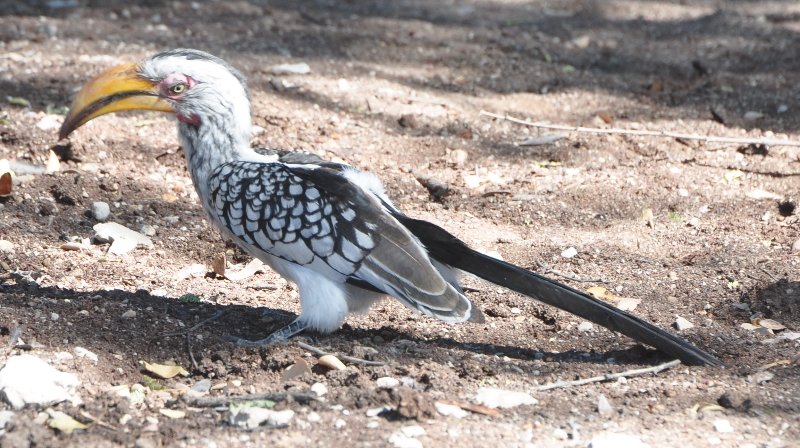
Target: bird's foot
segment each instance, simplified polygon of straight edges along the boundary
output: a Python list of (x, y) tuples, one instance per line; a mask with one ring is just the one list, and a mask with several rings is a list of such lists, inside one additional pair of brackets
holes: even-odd
[(230, 335), (226, 335), (224, 339), (240, 347), (265, 347), (278, 344), (283, 344), (287, 343), (289, 339), (308, 328), (307, 324), (298, 320), (294, 321), (290, 324), (272, 333), (264, 339), (254, 341)]

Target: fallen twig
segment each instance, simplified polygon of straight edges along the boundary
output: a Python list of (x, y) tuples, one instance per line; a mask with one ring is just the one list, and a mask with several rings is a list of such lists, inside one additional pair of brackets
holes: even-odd
[(650, 373), (654, 374), (667, 369), (671, 368), (680, 364), (678, 359), (651, 367), (631, 370), (583, 379), (571, 381), (560, 381), (553, 383), (543, 385), (535, 388), (535, 391), (545, 391), (553, 389), (570, 387), (583, 385), (592, 383), (608, 381), (623, 377), (627, 378), (644, 375)]
[(360, 364), (368, 366), (382, 366), (386, 364), (378, 361), (371, 361), (346, 355), (337, 354), (324, 351), (316, 347), (300, 341), (297, 342), (298, 347), (311, 352), (319, 356), (331, 355), (336, 357), (340, 359), (351, 363)]
[(601, 283), (607, 283), (607, 281), (600, 279), (582, 279), (569, 274), (565, 274), (554, 270), (545, 264), (541, 262), (537, 262), (537, 265), (543, 270), (540, 274), (546, 274), (550, 273), (557, 276), (570, 280), (578, 282)]
[(224, 315), (228, 310), (221, 310), (216, 313), (210, 317), (199, 322), (193, 326), (186, 330), (177, 332), (162, 334), (162, 337), (181, 336), (185, 335), (192, 332), (196, 330), (202, 326), (210, 322), (218, 319)]
[(199, 366), (193, 353), (192, 344), (192, 336), (194, 331), (207, 324), (222, 317), (228, 310), (221, 310), (210, 317), (199, 322), (185, 331), (163, 334), (162, 337), (181, 336), (185, 336), (186, 348), (193, 371), (199, 370)]
[(273, 393), (254, 394), (250, 394), (216, 397), (193, 397), (185, 394), (180, 398), (190, 406), (201, 407), (213, 407), (226, 406), (235, 402), (249, 401), (268, 400), (276, 402), (291, 400), (301, 403), (308, 403), (314, 401), (320, 401), (319, 396), (311, 392), (271, 392)]
[(486, 116), (515, 123), (538, 128), (564, 130), (573, 132), (603, 134), (609, 134), (645, 136), (680, 139), (685, 140), (697, 140), (709, 143), (751, 144), (773, 146), (787, 146), (800, 147), (800, 141), (783, 139), (773, 139), (745, 138), (713, 136), (705, 136), (697, 134), (690, 134), (667, 131), (635, 130), (631, 129), (609, 128), (596, 128), (545, 123), (541, 122), (534, 122), (517, 118), (507, 115), (502, 115), (484, 111), (480, 111), (479, 115)]

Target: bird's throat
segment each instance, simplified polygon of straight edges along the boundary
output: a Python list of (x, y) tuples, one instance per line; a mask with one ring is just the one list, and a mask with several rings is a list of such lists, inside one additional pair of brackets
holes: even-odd
[(198, 115), (194, 114), (189, 115), (177, 114), (177, 119), (181, 122), (195, 127), (199, 127), (201, 123), (200, 117)]

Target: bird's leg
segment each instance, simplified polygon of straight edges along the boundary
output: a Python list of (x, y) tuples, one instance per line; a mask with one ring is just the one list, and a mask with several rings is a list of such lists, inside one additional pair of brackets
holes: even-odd
[(285, 343), (291, 338), (307, 329), (308, 327), (307, 323), (298, 318), (288, 325), (272, 333), (264, 339), (253, 341), (233, 336), (227, 336), (224, 338), (240, 347), (264, 347), (280, 343)]

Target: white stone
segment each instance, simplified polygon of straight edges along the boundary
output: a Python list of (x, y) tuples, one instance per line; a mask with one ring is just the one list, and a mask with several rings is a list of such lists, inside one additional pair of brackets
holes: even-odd
[(11, 253), (15, 252), (14, 251), (14, 244), (7, 240), (0, 240), (0, 252)]
[(326, 395), (328, 391), (327, 386), (323, 383), (321, 383), (317, 382), (312, 385), (310, 389), (313, 392), (318, 396), (322, 396)]
[(74, 351), (77, 356), (81, 357), (86, 358), (96, 363), (98, 362), (98, 358), (97, 354), (94, 353), (85, 348), (79, 346), (74, 348)]
[(388, 441), (393, 447), (398, 448), (423, 448), (423, 444), (415, 438), (406, 436), (402, 432), (398, 431), (393, 433), (389, 436)]
[(381, 389), (392, 389), (400, 385), (400, 381), (398, 379), (391, 377), (381, 377), (376, 380), (376, 386)]
[(560, 428), (556, 428), (553, 432), (553, 437), (558, 440), (567, 440), (569, 436), (569, 434), (564, 430)]
[(524, 405), (534, 405), (539, 402), (530, 395), (523, 392), (509, 391), (500, 389), (483, 387), (485, 388), (479, 388), (476, 398), (476, 402), (490, 408), (509, 408)]
[(691, 322), (684, 318), (679, 316), (680, 317), (677, 317), (673, 324), (673, 326), (676, 330), (681, 331), (692, 328), (695, 326)]
[(16, 414), (12, 411), (7, 410), (3, 410), (1, 411), (0, 412), (0, 436), (2, 435), (6, 426)]
[(120, 224), (112, 222), (106, 223), (99, 223), (93, 226), (95, 233), (95, 240), (102, 243), (113, 242), (120, 240), (127, 241), (133, 243), (135, 247), (140, 245), (149, 248), (153, 247), (152, 239), (140, 233), (130, 229)]
[(311, 70), (310, 66), (306, 63), (296, 63), (294, 64), (283, 64), (275, 65), (269, 68), (270, 73), (275, 75), (298, 74), (309, 74)]
[(341, 429), (345, 427), (347, 422), (340, 418), (334, 422), (334, 427), (337, 429)]
[(136, 317), (137, 314), (136, 311), (132, 310), (127, 310), (120, 316), (123, 318), (132, 318)]
[(51, 114), (47, 114), (36, 123), (36, 127), (41, 130), (46, 131), (50, 131), (58, 129), (61, 125), (63, 118), (62, 116)]
[(589, 332), (593, 330), (593, 324), (590, 322), (581, 322), (578, 326), (578, 330), (582, 332)]
[(460, 419), (469, 415), (469, 412), (457, 406), (449, 404), (439, 402), (435, 402), (435, 408), (440, 414), (444, 416), (448, 416)]
[(649, 448), (649, 445), (641, 441), (639, 437), (620, 433), (603, 433), (593, 436), (589, 444), (589, 448)]
[(45, 405), (69, 400), (74, 403), (79, 403), (80, 400), (76, 393), (79, 382), (75, 375), (57, 370), (41, 359), (33, 355), (25, 354), (11, 357), (0, 371), (0, 395), (15, 409), (20, 409), (26, 405)]
[(94, 219), (101, 222), (105, 222), (110, 215), (110, 207), (108, 203), (100, 201), (96, 201), (91, 204), (91, 213)]
[(411, 425), (407, 426), (401, 427), (400, 431), (404, 435), (408, 437), (419, 437), (425, 435), (426, 433), (425, 429), (418, 425)]
[(597, 409), (598, 413), (603, 416), (610, 416), (613, 412), (613, 407), (603, 393), (598, 396)]
[(60, 316), (58, 313), (52, 312), (50, 314), (50, 318), (52, 321), (56, 321), (59, 320)]
[(388, 406), (383, 406), (381, 407), (371, 408), (367, 409), (366, 414), (367, 417), (375, 417), (385, 412), (392, 411), (390, 410), (394, 409)]
[(181, 280), (186, 279), (192, 277), (200, 277), (205, 275), (208, 271), (205, 265), (196, 263), (185, 267), (176, 273), (173, 277), (177, 280)]
[(321, 421), (321, 416), (316, 412), (311, 411), (306, 417), (307, 421), (312, 423), (316, 423), (320, 421)]
[(257, 407), (244, 407), (231, 414), (230, 422), (232, 425), (242, 427), (248, 429), (254, 429), (262, 425), (273, 426), (284, 426), (289, 424), (293, 418), (295, 413), (291, 410), (278, 411)]
[(718, 419), (713, 421), (713, 426), (716, 431), (720, 433), (729, 433), (734, 431), (733, 427), (729, 421), (725, 419)]
[(563, 251), (562, 250), (561, 256), (564, 258), (568, 258), (568, 259), (572, 258), (576, 256), (578, 252), (576, 248), (572, 247), (568, 247), (568, 248)]
[(132, 251), (137, 247), (137, 243), (135, 241), (124, 239), (116, 239), (111, 245), (108, 250), (108, 253), (115, 255), (124, 255)]

